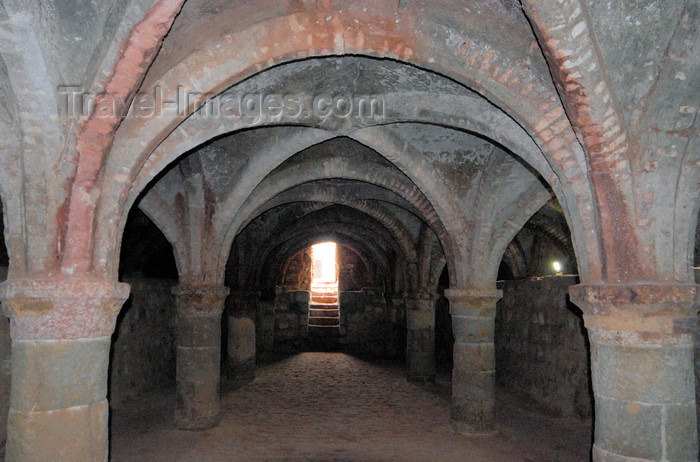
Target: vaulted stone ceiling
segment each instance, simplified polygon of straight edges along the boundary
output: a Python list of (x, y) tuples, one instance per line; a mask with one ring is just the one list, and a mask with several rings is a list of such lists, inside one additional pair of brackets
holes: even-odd
[[(388, 273), (391, 290), (424, 290), (445, 260), (456, 305), (467, 311), (481, 303), (496, 303), (495, 278), (503, 254), (516, 266), (520, 257), (506, 246), (525, 225), (547, 231), (563, 250), (570, 245), (546, 223), (551, 210), (536, 211), (555, 197), (567, 222), (582, 284), (570, 292), (592, 322), (592, 340), (633, 339), (626, 346), (600, 355), (601, 367), (626, 347), (641, 352), (634, 361), (623, 361), (633, 376), (644, 367), (649, 339), (691, 350), (689, 335), (697, 289), (693, 282), (694, 241), (700, 207), (700, 151), (697, 145), (700, 84), (699, 7), (697, 0), (604, 2), (592, 0), (358, 1), (86, 0), (77, 3), (7, 0), (0, 5), (0, 185), (10, 266), (2, 302), (35, 297), (63, 309), (14, 314), (13, 338), (46, 339), (109, 336), (112, 311), (92, 309), (125, 298), (127, 286), (117, 284), (122, 233), (130, 212), (136, 205), (149, 216), (173, 246), (183, 287), (210, 287), (219, 301), (232, 246), (252, 254), (258, 249), (279, 249), (277, 258), (260, 251), (235, 279), (241, 283), (270, 284), (264, 269), (279, 267), (278, 260), (335, 229)], [(277, 94), (312, 95), (292, 113), (210, 117), (206, 112), (219, 98)], [(381, 94), (384, 112), (358, 118), (314, 112), (314, 96)], [(97, 106), (71, 115), (72, 91), (101, 94)], [(618, 444), (625, 438), (617, 418), (597, 415)], [(685, 390), (681, 368), (663, 366), (656, 368)], [(82, 307), (73, 292), (87, 285), (95, 291)], [(654, 395), (648, 401), (659, 416), (667, 404)], [(599, 449), (626, 458), (637, 456), (625, 448)], [(161, 110), (148, 111), (149, 97), (165, 103)], [(664, 432), (682, 431), (686, 426), (663, 423)], [(614, 408), (639, 397), (622, 393)], [(467, 400), (460, 394), (453, 402), (460, 410)], [(661, 380), (653, 379), (654, 390), (665, 388)], [(697, 455), (695, 442), (683, 454)], [(610, 396), (596, 395), (597, 403), (608, 402)], [(629, 329), (616, 338), (613, 327)], [(677, 361), (689, 367), (691, 354)], [(693, 401), (688, 390), (682, 406)]]
[[(269, 117), (260, 105), (249, 113), (251, 129), (226, 134), (247, 122), (243, 112), (232, 118), (211, 117), (217, 106), (205, 106), (180, 130), (194, 136), (183, 138), (184, 149), (198, 139), (217, 138), (189, 151), (188, 155), (150, 187), (140, 205), (176, 246), (181, 277), (203, 278), (208, 264), (219, 276), (232, 242), (240, 230), (268, 208), (303, 202), (340, 204), (363, 211), (369, 220), (375, 214), (382, 214), (388, 230), (406, 228), (397, 239), (403, 240), (402, 264), (392, 269), (397, 273), (428, 274), (426, 254), (419, 264), (418, 250), (421, 226), (427, 226), (439, 239), (441, 246), (457, 258), (448, 258), (453, 274), (466, 271), (453, 267), (456, 260), (479, 268), (490, 265), (485, 277), (494, 277), (505, 247), (525, 221), (552, 196), (545, 182), (516, 152), (548, 174), (549, 168), (538, 161), (534, 144), (524, 131), (479, 95), (435, 74), (392, 61), (355, 57), (309, 60), (283, 65), (260, 74), (230, 88), (223, 95), (236, 102), (248, 95), (336, 95), (382, 97), (379, 117), (361, 117), (354, 108), (348, 117), (321, 117), (310, 109), (301, 127), (298, 118)], [(209, 220), (210, 231), (191, 226)], [(295, 223), (279, 222), (277, 233)], [(414, 280), (406, 285), (427, 284), (427, 280)], [(503, 141), (511, 150), (488, 139)], [(211, 231), (212, 237), (196, 234)], [(347, 180), (327, 183), (324, 179)]]

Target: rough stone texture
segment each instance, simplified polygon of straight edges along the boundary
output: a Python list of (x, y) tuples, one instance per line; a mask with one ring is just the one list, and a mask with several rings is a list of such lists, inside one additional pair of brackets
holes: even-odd
[(340, 291), (340, 297), (341, 335), (339, 342), (344, 352), (377, 357), (394, 358), (403, 354), (400, 350), (399, 344), (401, 325), (391, 321), (383, 294), (369, 291)]
[[(639, 358), (648, 358), (647, 345), (690, 348), (697, 318), (678, 289), (665, 291), (670, 283), (688, 287), (692, 281), (693, 233), (697, 226), (699, 169), (697, 89), (700, 83), (700, 8), (695, 1), (477, 0), (473, 2), (363, 1), (90, 0), (79, 5), (5, 0), (0, 12), (0, 181), (10, 278), (0, 289), (14, 338), (24, 341), (109, 337), (126, 288), (117, 286), (121, 235), (132, 207), (138, 206), (161, 230), (174, 251), (181, 285), (252, 288), (271, 298), (288, 258), (319, 240), (335, 240), (357, 254), (376, 286), (386, 294), (435, 293), (437, 275), (447, 265), (451, 287), (493, 287), (503, 254), (514, 265), (530, 252), (512, 238), (542, 206), (555, 197), (572, 233), (571, 243), (584, 289), (572, 291), (583, 305), (591, 343), (640, 347)], [(423, 357), (408, 354), (409, 368), (429, 362), (430, 329), (420, 330), (409, 313), (407, 343)], [(682, 457), (696, 443), (665, 423), (665, 454), (650, 450), (644, 457)], [(95, 94), (94, 104), (78, 115), (68, 114), (64, 83)], [(381, 112), (346, 114), (351, 96), (378, 95), (385, 99)], [(261, 97), (224, 114), (212, 112), (215, 96), (234, 97), (238, 94)], [(305, 95), (288, 112), (266, 104), (282, 95)], [(687, 356), (669, 369), (669, 376), (684, 380), (692, 369)], [(211, 321), (207, 326), (180, 325), (199, 339), (215, 330)], [(476, 335), (485, 325), (477, 320), (473, 326), (454, 326), (455, 334)], [(465, 366), (484, 367), (489, 348), (478, 347), (481, 358)], [(655, 403), (685, 413), (684, 403)], [(316, 95), (332, 101), (320, 112)], [(696, 426), (689, 416), (673, 420)], [(648, 371), (635, 359), (629, 366)], [(510, 272), (522, 275), (528, 264)]]
[(422, 382), (434, 381), (436, 376), (435, 353), (435, 306), (436, 298), (414, 296), (408, 295), (405, 300), (406, 306), (407, 334), (406, 351), (407, 372), (409, 381)]
[(131, 296), (124, 305), (118, 319), (115, 333), (112, 339), (112, 347), (109, 382), (109, 397), (111, 406), (118, 407), (125, 401), (151, 388), (173, 383), (175, 378), (175, 307), (171, 290), (177, 281), (161, 279), (126, 278), (131, 290)]
[(293, 348), (298, 348), (302, 339), (306, 337), (308, 322), (308, 315), (310, 295), (309, 291), (296, 291), (290, 292), (282, 291), (278, 291), (274, 303), (274, 329), (273, 334), (275, 349), (284, 349), (289, 345)]
[[(340, 328), (337, 335), (325, 344), (327, 348), (364, 356), (388, 358), (403, 357), (406, 352), (405, 333), (406, 329), (403, 299), (396, 305), (388, 304), (383, 294), (370, 290), (364, 291), (343, 291), (339, 292), (340, 308)], [(307, 291), (288, 291), (278, 290), (274, 305), (274, 330), (271, 324), (271, 302), (263, 302), (258, 306), (257, 319), (266, 323), (266, 328), (256, 324), (257, 349), (265, 355), (274, 350), (278, 352), (297, 352), (309, 348), (308, 319), (308, 310), (310, 295)]]
[(225, 316), (226, 336), (226, 367), (228, 376), (240, 380), (252, 380), (255, 374), (256, 352), (257, 348), (256, 339), (256, 328), (255, 324), (260, 297), (260, 293), (256, 291), (234, 290), (226, 300)]
[(221, 339), (221, 316), (229, 289), (225, 287), (195, 287), (178, 285), (173, 288), (177, 310), (176, 323), (176, 374), (178, 398), (178, 405), (174, 415), (178, 428), (189, 430), (205, 430), (218, 425), (220, 417), (220, 385)]
[(255, 327), (256, 352), (258, 356), (274, 350), (275, 334), (275, 302), (270, 300), (259, 300), (256, 312)]
[[(108, 404), (106, 400), (110, 337), (63, 340), (13, 340), (11, 405), (8, 420), (6, 456), (8, 461), (19, 460), (106, 460), (108, 452)], [(41, 439), (44, 444), (36, 444), (37, 439)]]
[[(11, 343), (9, 319), (5, 318), (4, 316), (0, 316), (0, 458), (4, 453), (7, 430), (7, 419), (10, 402), (11, 372)], [(7, 267), (0, 267), (0, 280), (5, 280), (7, 273)]]
[(0, 454), (3, 454), (6, 440), (7, 428), (7, 417), (9, 409), (10, 397), (11, 373), (11, 342), (10, 335), (9, 320), (0, 316)]
[(429, 461), (464, 462), (589, 462), (591, 429), (578, 421), (550, 418), (519, 407), (519, 401), (506, 394), (499, 395), (497, 402), (499, 409), (498, 433), (490, 436), (466, 436), (455, 434), (449, 423), (450, 390), (448, 377), (441, 378), (437, 385), (421, 386), (406, 381), (402, 362), (370, 361), (339, 353), (312, 353), (308, 352), (260, 365), (255, 382), (222, 394), (222, 406), (225, 410), (220, 426), (207, 432), (179, 432), (172, 429), (172, 409), (174, 401), (170, 390), (154, 391), (135, 400), (129, 408), (119, 409), (112, 419), (112, 454), (115, 461), (147, 460), (268, 461), (305, 461), (422, 462)]
[(592, 392), (590, 387), (589, 354), (586, 335), (580, 310), (568, 301), (568, 287), (577, 283), (577, 277), (545, 277), (538, 279), (506, 281), (499, 283), (504, 295), (497, 308), (495, 339), (496, 351), (496, 375), (498, 383), (527, 401), (530, 405), (553, 415), (577, 416), (582, 419), (590, 419), (592, 412)]
[(444, 295), (449, 299), (454, 339), (453, 356), (451, 421), (457, 431), (469, 434), (489, 433), (495, 430), (495, 367), (494, 327), (497, 301), (502, 297), (502, 291), (483, 288), (454, 288), (445, 290)]
[(698, 451), (693, 361), (694, 343), (697, 328), (695, 306), (697, 286), (687, 284), (639, 285), (582, 285), (570, 286), (571, 299), (582, 308), (591, 346), (591, 375), (596, 409), (595, 424), (594, 461), (628, 458), (688, 461), (697, 457)]

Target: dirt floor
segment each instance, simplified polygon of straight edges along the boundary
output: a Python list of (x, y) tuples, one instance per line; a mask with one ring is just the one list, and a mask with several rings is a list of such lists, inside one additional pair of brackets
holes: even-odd
[(461, 461), (536, 462), (559, 461), (589, 461), (591, 426), (575, 420), (553, 419), (521, 407), (519, 401), (499, 392), (498, 431), (490, 436), (466, 437), (455, 434), (449, 423), (449, 383), (445, 378), (430, 386), (420, 386), (406, 382), (405, 373), (400, 364), (368, 362), (342, 353), (303, 353), (258, 367), (257, 377), (253, 382), (235, 389), (234, 385), (225, 383), (222, 388), (222, 419), (219, 427), (203, 432), (178, 431), (173, 427), (174, 389), (150, 392), (113, 411), (111, 423), (111, 461)]

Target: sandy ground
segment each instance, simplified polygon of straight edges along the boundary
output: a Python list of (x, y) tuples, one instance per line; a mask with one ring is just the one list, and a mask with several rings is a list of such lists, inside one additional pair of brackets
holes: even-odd
[(303, 353), (258, 367), (256, 380), (238, 388), (226, 382), (222, 387), (222, 419), (219, 427), (203, 432), (178, 431), (174, 428), (172, 416), (175, 403), (174, 389), (150, 392), (113, 411), (111, 423), (111, 461), (434, 461), (563, 462), (588, 461), (591, 441), (591, 426), (574, 419), (554, 419), (526, 409), (516, 399), (499, 392), (497, 431), (491, 436), (466, 437), (454, 433), (449, 423), (449, 383), (445, 377), (434, 385), (423, 386), (407, 383), (401, 364), (368, 362), (342, 353)]

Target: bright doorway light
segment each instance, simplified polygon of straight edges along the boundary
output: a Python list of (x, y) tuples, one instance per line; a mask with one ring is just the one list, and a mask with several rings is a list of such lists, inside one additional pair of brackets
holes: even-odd
[(336, 282), (337, 278), (336, 269), (336, 253), (337, 247), (335, 242), (326, 242), (318, 244), (312, 246), (313, 272), (313, 276), (312, 278), (314, 283), (325, 283)]

